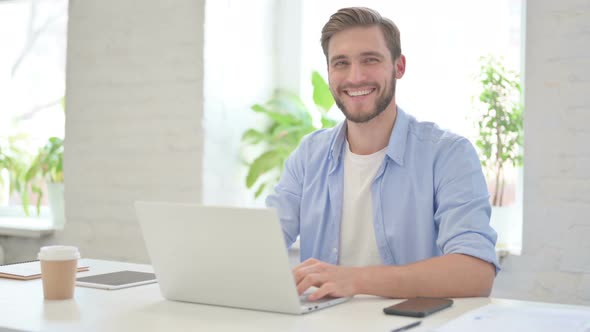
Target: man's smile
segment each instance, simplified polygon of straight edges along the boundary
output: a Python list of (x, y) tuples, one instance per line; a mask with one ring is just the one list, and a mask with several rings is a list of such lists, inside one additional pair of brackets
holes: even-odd
[(356, 97), (365, 96), (370, 94), (375, 91), (376, 91), (376, 88), (361, 88), (359, 89), (345, 89), (343, 90), (346, 95), (350, 97)]

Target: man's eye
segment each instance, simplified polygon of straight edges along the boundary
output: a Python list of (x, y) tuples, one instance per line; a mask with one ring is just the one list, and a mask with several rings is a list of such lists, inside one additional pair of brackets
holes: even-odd
[(345, 61), (338, 61), (334, 63), (334, 66), (337, 67), (342, 67), (347, 65), (347, 62)]
[(368, 63), (378, 63), (379, 61), (379, 59), (375, 58), (369, 58), (365, 59), (365, 62)]

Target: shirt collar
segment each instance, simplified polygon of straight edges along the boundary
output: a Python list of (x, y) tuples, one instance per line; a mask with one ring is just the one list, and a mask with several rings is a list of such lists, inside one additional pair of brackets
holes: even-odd
[(393, 130), (390, 137), (389, 144), (386, 154), (394, 161), (399, 165), (402, 166), (404, 165), (404, 159), (407, 140), (409, 127), (409, 118), (408, 114), (403, 111), (400, 107), (397, 107), (397, 114)]
[(333, 159), (332, 166), (330, 172), (334, 171), (340, 162), (340, 157), (343, 151), (343, 147), (345, 146), (347, 123), (345, 119), (335, 127), (335, 134), (332, 140), (330, 147), (330, 151), (329, 158)]
[[(407, 139), (407, 135), (409, 128), (409, 116), (399, 107), (397, 107), (397, 114), (393, 130), (392, 130), (386, 155), (402, 167), (403, 165)], [(331, 143), (329, 156), (336, 162), (333, 163), (332, 172), (340, 161), (340, 157), (342, 153), (346, 137), (347, 122), (344, 120), (335, 127), (335, 135)]]

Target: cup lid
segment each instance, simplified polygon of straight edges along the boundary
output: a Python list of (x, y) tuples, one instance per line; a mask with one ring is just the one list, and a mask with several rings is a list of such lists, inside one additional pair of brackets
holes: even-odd
[(80, 258), (80, 254), (77, 247), (71, 246), (67, 246), (58, 245), (54, 246), (46, 246), (41, 248), (38, 254), (38, 260), (65, 260), (78, 259)]

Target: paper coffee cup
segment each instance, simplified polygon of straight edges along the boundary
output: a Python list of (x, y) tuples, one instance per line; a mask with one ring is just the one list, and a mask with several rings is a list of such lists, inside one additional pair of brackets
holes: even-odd
[(47, 246), (41, 248), (38, 256), (41, 266), (42, 279), (44, 295), (45, 299), (50, 300), (61, 300), (73, 298), (74, 293), (78, 259), (80, 258), (80, 253), (76, 247), (68, 246)]

